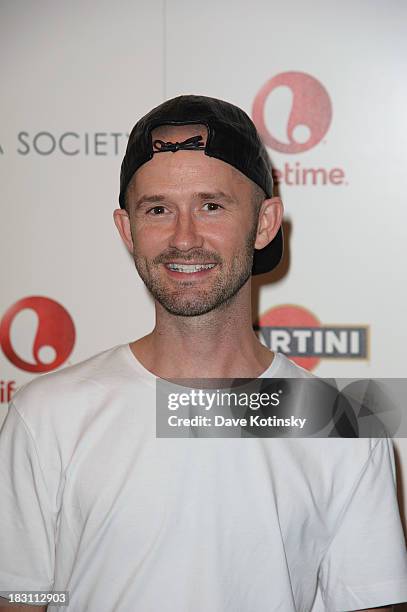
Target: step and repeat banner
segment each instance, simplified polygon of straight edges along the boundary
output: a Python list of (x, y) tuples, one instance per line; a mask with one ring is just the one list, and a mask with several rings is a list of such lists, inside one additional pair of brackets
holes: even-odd
[[(129, 132), (140, 116), (169, 97), (189, 93), (219, 97), (241, 106), (254, 120), (274, 164), (277, 187), (285, 206), (286, 251), (282, 265), (273, 273), (253, 280), (254, 323), (263, 341), (321, 377), (406, 377), (405, 269), (406, 265), (407, 120), (405, 111), (407, 39), (405, 32), (407, 5), (399, 0), (343, 2), (259, 1), (138, 0), (54, 2), (50, 0), (5, 0), (1, 3), (3, 119), (0, 140), (2, 227), (1, 254), (2, 267), (0, 317), (0, 423), (15, 390), (30, 378), (76, 363), (104, 349), (151, 332), (154, 322), (154, 307), (114, 226), (112, 212), (118, 206), (119, 170)], [(398, 463), (407, 465), (407, 441), (396, 439)]]

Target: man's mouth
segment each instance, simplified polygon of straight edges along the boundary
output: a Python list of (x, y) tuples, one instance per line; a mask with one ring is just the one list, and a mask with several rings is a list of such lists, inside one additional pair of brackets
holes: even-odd
[(193, 264), (188, 264), (174, 263), (170, 262), (165, 264), (165, 267), (171, 271), (190, 274), (200, 272), (211, 269), (217, 265), (214, 263), (205, 263), (201, 264), (197, 263)]

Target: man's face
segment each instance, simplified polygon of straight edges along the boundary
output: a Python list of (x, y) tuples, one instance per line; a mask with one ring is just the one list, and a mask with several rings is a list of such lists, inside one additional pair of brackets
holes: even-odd
[[(203, 151), (180, 150), (174, 153), (170, 152), (155, 153), (151, 160), (140, 167), (131, 181), (127, 193), (127, 207), (129, 214), (135, 264), (140, 276), (155, 299), (169, 312), (175, 315), (190, 316), (202, 315), (227, 303), (250, 278), (257, 227), (257, 215), (253, 202), (253, 183), (229, 164), (205, 155)], [(176, 126), (153, 132), (153, 141), (158, 138), (175, 142), (200, 134), (206, 142), (206, 129), (195, 126)]]

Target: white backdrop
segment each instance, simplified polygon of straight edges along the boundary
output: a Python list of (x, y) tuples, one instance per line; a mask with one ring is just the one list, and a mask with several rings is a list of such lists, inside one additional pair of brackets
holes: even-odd
[[(1, 7), (3, 118), (0, 140), (2, 226), (0, 420), (4, 417), (12, 389), (52, 367), (52, 360), (62, 358), (61, 368), (116, 344), (132, 340), (152, 330), (153, 306), (113, 225), (112, 211), (118, 204), (119, 169), (129, 131), (140, 116), (164, 100), (182, 93), (205, 94), (233, 102), (264, 122), (262, 133), (276, 168), (283, 170), (287, 163), (291, 170), (280, 185), (290, 230), (289, 255), (280, 273), (256, 282), (257, 314), (266, 326), (276, 324), (276, 305), (287, 327), (362, 329), (367, 341), (366, 351), (355, 358), (347, 346), (334, 360), (328, 356), (305, 361), (319, 376), (352, 377), (405, 377), (405, 229), (407, 224), (406, 113), (407, 6), (402, 0), (325, 1), (233, 0), (154, 0), (88, 1), (3, 0)], [(407, 439), (397, 439), (399, 461), (407, 465)], [(303, 169), (310, 170), (306, 185), (294, 178)], [(318, 179), (314, 185), (310, 178), (314, 171)], [(34, 295), (47, 299), (26, 301)]]

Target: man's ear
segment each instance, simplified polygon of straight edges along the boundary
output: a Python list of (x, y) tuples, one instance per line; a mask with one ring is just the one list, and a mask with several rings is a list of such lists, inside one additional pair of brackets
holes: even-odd
[(133, 253), (133, 241), (131, 232), (130, 219), (127, 211), (121, 208), (119, 208), (114, 210), (113, 215), (115, 224), (117, 228), (122, 239), (130, 253)]
[(254, 247), (259, 250), (263, 248), (273, 240), (277, 233), (282, 223), (284, 209), (281, 199), (278, 197), (274, 197), (264, 200), (260, 207), (258, 223), (257, 235)]

